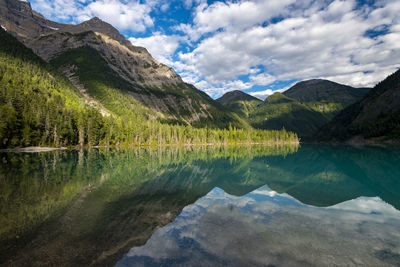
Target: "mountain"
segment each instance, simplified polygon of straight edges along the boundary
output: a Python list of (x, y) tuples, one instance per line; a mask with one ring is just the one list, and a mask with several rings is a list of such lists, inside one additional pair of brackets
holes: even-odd
[(321, 79), (313, 79), (299, 82), (283, 93), (276, 93), (266, 98), (264, 102), (252, 96), (238, 90), (227, 93), (217, 100), (221, 104), (233, 111), (244, 119), (248, 121), (251, 126), (258, 129), (284, 129), (295, 132), (304, 140), (310, 140), (318, 132), (321, 127), (327, 123), (339, 112), (344, 108), (361, 99), (370, 89), (368, 88), (356, 88)]
[(343, 110), (327, 125), (318, 133), (316, 138), (321, 141), (347, 141), (351, 140), (358, 141), (365, 139), (376, 141), (400, 140), (400, 69), (379, 83), (372, 89), (359, 101)]
[(222, 104), (226, 104), (231, 102), (240, 101), (254, 101), (259, 102), (261, 103), (262, 101), (257, 98), (250, 95), (239, 90), (235, 90), (226, 93), (221, 97), (216, 100), (218, 102)]
[[(68, 51), (81, 68), (79, 73), (84, 83), (74, 76), (66, 77), (53, 66), (63, 63), (64, 58), (60, 58), (52, 65), (40, 58), (10, 34), (0, 28), (0, 147), (5, 148), (26, 146), (125, 145), (142, 145), (179, 144), (243, 142), (281, 142), (287, 140), (291, 142), (297, 142), (297, 137), (294, 133), (282, 132), (271, 132), (248, 129), (222, 129), (200, 128), (162, 123), (156, 119), (158, 115), (155, 111), (133, 98), (123, 87), (127, 83), (112, 72), (93, 49), (86, 48)], [(87, 64), (86, 57), (90, 57), (97, 64)], [(228, 118), (225, 123), (229, 122)]]
[(263, 131), (254, 129), (242, 118), (191, 85), (183, 82), (173, 69), (154, 60), (145, 48), (133, 46), (109, 24), (95, 18), (77, 25), (61, 24), (49, 21), (31, 10), (29, 1), (0, 0), (0, 148), (8, 148), (26, 146), (48, 146), (143, 145), (265, 142), (298, 142), (296, 134), (280, 131)]
[(56, 145), (94, 143), (97, 135), (99, 126), (104, 126), (109, 117), (103, 116), (84, 101), (79, 92), (62, 74), (27, 48), (11, 35), (0, 29), (0, 142), (0, 147), (27, 146), (41, 144), (52, 144)]
[(300, 102), (315, 110), (324, 114), (330, 119), (341, 110), (349, 105), (354, 103), (362, 98), (371, 88), (356, 88), (333, 82), (328, 80), (318, 79), (313, 79), (311, 80), (302, 81), (296, 84), (286, 91), (283, 94)]
[(257, 98), (254, 97), (239, 90), (235, 90), (235, 91), (228, 92), (218, 99), (216, 101), (220, 103), (229, 109), (233, 111), (239, 115), (247, 119), (249, 116), (249, 114), (253, 112), (258, 106), (258, 105), (262, 103), (262, 101)]
[(276, 129), (276, 130), (284, 128), (287, 130), (295, 132), (304, 140), (308, 139), (322, 126), (329, 120), (321, 113), (314, 110), (301, 103), (295, 99), (288, 97), (285, 95), (277, 92), (266, 98), (264, 102), (257, 107), (249, 116), (249, 121), (252, 126), (258, 129)]
[[(176, 124), (192, 125), (196, 127), (227, 128), (229, 124), (241, 128), (249, 128), (248, 124), (238, 116), (210, 98), (207, 94), (184, 82), (173, 69), (156, 61), (145, 48), (132, 45), (111, 25), (97, 18), (75, 25), (63, 24), (50, 21), (32, 10), (29, 2), (14, 0), (0, 0), (0, 24), (11, 34), (46, 61), (51, 63), (67, 76), (73, 85), (79, 89), (81, 93), (100, 103), (111, 113), (118, 113), (122, 111), (119, 104), (115, 105), (115, 98), (122, 99), (126, 102), (139, 101), (144, 106), (153, 110), (151, 119)], [(92, 71), (103, 71), (90, 77), (88, 70), (83, 68), (90, 66)], [(107, 94), (115, 96), (113, 100), (107, 98)], [(95, 81), (94, 76), (100, 79)]]

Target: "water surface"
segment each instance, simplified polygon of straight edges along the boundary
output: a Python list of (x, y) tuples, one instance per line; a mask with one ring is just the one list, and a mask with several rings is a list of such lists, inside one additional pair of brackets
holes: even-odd
[(0, 263), (7, 265), (26, 266), (60, 265), (65, 266), (92, 265), (143, 266), (174, 265), (181, 266), (218, 265), (241, 266), (245, 265), (308, 266), (339, 265), (400, 266), (400, 149), (387, 147), (310, 146), (276, 148), (259, 146), (216, 148), (209, 147), (138, 149), (96, 149), (80, 151), (58, 151), (43, 153), (1, 153), (0, 184)]

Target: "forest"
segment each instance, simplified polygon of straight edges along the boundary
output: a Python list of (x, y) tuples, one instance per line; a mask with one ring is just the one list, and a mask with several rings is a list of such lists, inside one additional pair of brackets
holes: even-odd
[[(139, 102), (127, 104), (123, 102), (118, 102), (118, 98), (109, 100), (122, 111), (130, 111), (104, 116), (97, 109), (87, 104), (77, 89), (55, 68), (40, 58), (13, 37), (0, 29), (0, 147), (4, 148), (28, 146), (58, 146), (141, 145), (186, 144), (229, 143), (298, 143), (299, 139), (296, 134), (285, 130), (256, 130), (251, 128), (243, 129), (231, 126), (227, 128), (207, 127), (197, 128), (190, 125), (168, 124), (145, 115), (148, 108), (140, 106)], [(142, 108), (143, 112), (135, 112)]]

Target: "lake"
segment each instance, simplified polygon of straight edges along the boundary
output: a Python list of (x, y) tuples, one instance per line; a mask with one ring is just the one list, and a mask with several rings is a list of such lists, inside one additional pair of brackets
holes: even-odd
[(364, 266), (400, 266), (400, 147), (355, 147), (340, 145), (304, 145), (287, 147), (250, 146), (234, 147), (181, 147), (110, 149), (105, 148), (70, 151), (58, 151), (39, 153), (0, 153), (0, 265), (11, 266), (113, 266)]

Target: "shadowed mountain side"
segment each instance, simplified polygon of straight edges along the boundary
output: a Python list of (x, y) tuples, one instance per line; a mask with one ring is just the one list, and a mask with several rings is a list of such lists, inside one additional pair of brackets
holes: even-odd
[(373, 142), (378, 141), (386, 141), (400, 140), (400, 72), (399, 70), (394, 73), (378, 84), (361, 100), (345, 109), (339, 114), (317, 134), (316, 139), (320, 141), (345, 141), (362, 142), (366, 139)]
[(300, 82), (296, 84), (284, 92), (283, 94), (289, 97), (297, 100), (302, 103), (313, 102), (339, 103), (344, 106), (351, 104), (360, 99), (371, 89), (369, 88), (356, 88), (333, 82), (328, 80), (317, 79), (313, 79)]
[(227, 93), (216, 100), (249, 122), (251, 126), (260, 129), (284, 129), (297, 133), (303, 141), (309, 141), (321, 127), (331, 120), (339, 111), (362, 98), (369, 90), (369, 88), (356, 88), (340, 84), (326, 80), (316, 79), (299, 82), (283, 93), (276, 93), (266, 98), (264, 102), (257, 99), (252, 96), (238, 90)]
[(362, 98), (371, 88), (356, 88), (333, 82), (328, 80), (315, 79), (299, 82), (284, 92), (283, 94), (298, 101), (313, 110), (322, 113), (329, 121), (344, 108), (354, 103)]
[(280, 129), (284, 128), (290, 131), (296, 132), (302, 140), (307, 140), (323, 125), (328, 121), (325, 116), (319, 112), (313, 110), (302, 104), (296, 100), (288, 97), (280, 93), (275, 93), (270, 96), (249, 115), (249, 120), (251, 125), (256, 128), (263, 129)]

